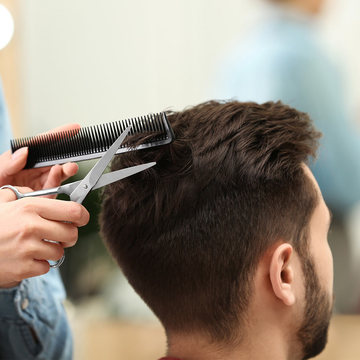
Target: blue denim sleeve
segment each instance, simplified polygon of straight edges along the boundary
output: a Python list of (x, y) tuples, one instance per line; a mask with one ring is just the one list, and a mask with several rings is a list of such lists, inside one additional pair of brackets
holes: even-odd
[(10, 148), (10, 139), (12, 136), (10, 122), (7, 110), (5, 103), (3, 91), (2, 87), (1, 78), (0, 79), (0, 154), (3, 154), (2, 153)]
[(0, 289), (0, 358), (12, 360), (20, 359), (49, 360), (53, 359), (60, 360), (72, 359), (72, 336), (67, 319), (64, 307), (62, 303), (65, 297), (65, 291), (59, 273), (57, 269), (51, 269), (48, 274), (38, 277), (23, 280), (17, 287), (9, 289)]

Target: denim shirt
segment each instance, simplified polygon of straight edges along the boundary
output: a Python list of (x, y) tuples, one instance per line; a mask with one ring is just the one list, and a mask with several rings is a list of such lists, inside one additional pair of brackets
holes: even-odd
[[(42, 276), (23, 280), (17, 287), (6, 289), (0, 289), (0, 359), (8, 360), (59, 360), (72, 359), (72, 336), (63, 305), (65, 297), (65, 292), (58, 269), (51, 269), (48, 273)], [(0, 147), (1, 153), (9, 148), (9, 140), (11, 136), (10, 125), (0, 81)]]
[(0, 358), (12, 360), (18, 359), (25, 360), (31, 359), (42, 360), (63, 360), (72, 358), (72, 337), (64, 308), (62, 303), (65, 297), (65, 293), (58, 269), (51, 269), (49, 273), (45, 275), (24, 280), (16, 287), (8, 289), (0, 289)]

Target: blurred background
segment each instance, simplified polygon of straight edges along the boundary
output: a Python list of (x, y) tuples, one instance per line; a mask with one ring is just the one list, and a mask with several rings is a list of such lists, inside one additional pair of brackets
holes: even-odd
[[(360, 181), (360, 50), (358, 45), (360, 1), (355, 0), (294, 0), (295, 6), (274, 0), (105, 0), (101, 2), (92, 0), (0, 0), (0, 73), (10, 116), (14, 137), (31, 136), (65, 123), (76, 122), (84, 126), (97, 124), (169, 109), (179, 110), (206, 100), (232, 98), (257, 101), (280, 100), (309, 113), (324, 134), (324, 149), (314, 170), (324, 191), (324, 196), (335, 215), (330, 241), (334, 253), (335, 275), (336, 316), (331, 330), (329, 347), (319, 359), (360, 359), (360, 346), (353, 342), (350, 335), (360, 330), (360, 322), (356, 315), (348, 317), (340, 314), (358, 314), (360, 309)], [(67, 258), (61, 269), (69, 300), (67, 305), (75, 336), (75, 359), (147, 359), (159, 357), (165, 352), (165, 337), (158, 322), (129, 286), (106, 251), (99, 237), (97, 221), (99, 194), (95, 192), (84, 203), (92, 215), (92, 222), (81, 230), (77, 246), (67, 251)], [(93, 163), (82, 163), (79, 178)], [(7, 8), (13, 19), (12, 24), (2, 6)], [(344, 348), (352, 349), (352, 353), (344, 357)]]

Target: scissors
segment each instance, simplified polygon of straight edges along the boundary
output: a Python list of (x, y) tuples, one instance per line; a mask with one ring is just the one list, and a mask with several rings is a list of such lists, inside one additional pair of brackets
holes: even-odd
[[(111, 160), (131, 129), (129, 125), (100, 159), (92, 168), (88, 173), (83, 180), (78, 181), (63, 185), (53, 188), (36, 191), (28, 193), (22, 193), (13, 186), (7, 185), (0, 187), (0, 190), (7, 188), (12, 190), (18, 199), (29, 197), (59, 194), (69, 194), (70, 200), (81, 204), (88, 194), (91, 191), (120, 180), (145, 170), (155, 165), (157, 162), (151, 162), (103, 174)], [(50, 265), (51, 268), (57, 268), (64, 262), (65, 256), (64, 254), (62, 258)], [(55, 241), (43, 239), (46, 241), (53, 242)]]

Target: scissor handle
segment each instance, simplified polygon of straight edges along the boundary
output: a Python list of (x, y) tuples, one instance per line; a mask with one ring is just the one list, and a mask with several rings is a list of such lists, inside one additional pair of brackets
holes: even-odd
[[(17, 188), (11, 185), (5, 185), (1, 187), (0, 186), (0, 190), (5, 189), (9, 189), (13, 191), (18, 199), (21, 199), (26, 197), (35, 196), (49, 195), (49, 190), (42, 190), (30, 193), (24, 194), (20, 192)], [(50, 268), (57, 268), (61, 266), (65, 259), (65, 253), (60, 259), (55, 262), (51, 264), (49, 261), (49, 264)], [(48, 242), (58, 243), (59, 242), (43, 239)]]
[(19, 199), (20, 199), (24, 197), (24, 194), (23, 194), (15, 187), (11, 185), (5, 185), (1, 187), (0, 186), (0, 190), (4, 189), (8, 189), (12, 190), (15, 194), (18, 200)]
[[(50, 268), (56, 268), (60, 267), (63, 263), (65, 259), (65, 252), (62, 257), (58, 260), (54, 262), (50, 263), (50, 261), (48, 261)], [(44, 240), (48, 242), (59, 243), (54, 241), (49, 240)]]
[(30, 197), (45, 196), (58, 194), (62, 191), (60, 191), (60, 187), (58, 187), (47, 189), (40, 190), (27, 193), (22, 193), (15, 187), (11, 185), (5, 185), (0, 188), (1, 191), (1, 189), (5, 189), (7, 188), (12, 190), (15, 194), (17, 198), (18, 199), (27, 198), (25, 197)]

